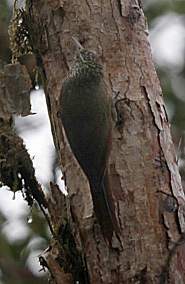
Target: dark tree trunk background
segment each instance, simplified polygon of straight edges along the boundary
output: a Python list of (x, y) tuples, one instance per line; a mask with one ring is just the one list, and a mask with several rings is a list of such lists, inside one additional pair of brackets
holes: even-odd
[[(68, 197), (64, 197), (55, 185), (51, 184), (51, 197), (48, 201), (49, 216), (54, 237), (49, 250), (41, 258), (42, 263), (49, 268), (54, 283), (104, 283), (185, 283), (184, 210), (185, 198), (178, 169), (168, 121), (165, 110), (160, 86), (152, 60), (147, 27), (140, 1), (122, 0), (101, 1), (95, 0), (67, 0), (59, 1), (29, 0), (27, 4), (27, 27), (29, 31), (32, 48), (36, 55), (38, 63), (44, 74), (46, 97), (54, 141), (60, 158), (62, 170), (69, 194)], [(58, 102), (63, 79), (67, 76), (69, 69), (74, 57), (75, 47), (72, 40), (73, 35), (87, 48), (96, 51), (104, 67), (106, 81), (118, 124), (113, 118), (113, 131), (111, 156), (109, 164), (112, 189), (116, 211), (116, 215), (119, 222), (121, 233), (120, 238), (114, 236), (110, 248), (103, 239), (98, 223), (93, 216), (93, 207), (88, 182), (71, 152), (64, 134), (59, 114), (61, 110)]]

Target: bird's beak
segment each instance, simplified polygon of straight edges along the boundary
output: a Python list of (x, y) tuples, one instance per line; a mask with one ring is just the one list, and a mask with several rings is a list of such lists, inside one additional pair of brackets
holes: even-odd
[(83, 63), (84, 61), (84, 59), (81, 53), (81, 52), (84, 48), (80, 43), (75, 37), (72, 37), (73, 41), (74, 41), (76, 46), (77, 46), (77, 51), (78, 55), (80, 58)]
[(75, 42), (76, 46), (78, 49), (80, 51), (84, 49), (82, 45), (80, 43), (76, 38), (72, 36), (73, 41)]

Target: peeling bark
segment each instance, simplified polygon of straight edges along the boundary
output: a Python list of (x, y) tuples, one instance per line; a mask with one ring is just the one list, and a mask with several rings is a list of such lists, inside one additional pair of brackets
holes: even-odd
[(19, 114), (23, 116), (30, 114), (30, 109), (31, 109), (29, 97), (31, 86), (31, 81), (25, 67), (18, 63), (14, 64), (9, 64), (0, 69), (0, 179), (1, 185), (7, 185), (14, 193), (19, 190), (21, 190), (25, 199), (30, 207), (33, 203), (33, 198), (37, 201), (41, 209), (48, 206), (41, 188), (36, 179), (32, 161), (26, 149), (22, 139), (17, 135), (13, 126), (13, 114)]

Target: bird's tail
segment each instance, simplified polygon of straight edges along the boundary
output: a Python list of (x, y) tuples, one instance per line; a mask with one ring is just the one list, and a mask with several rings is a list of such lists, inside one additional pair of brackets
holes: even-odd
[(110, 186), (108, 174), (106, 173), (103, 178), (101, 182), (102, 183), (96, 184), (92, 183), (90, 184), (95, 214), (98, 221), (100, 225), (104, 238), (111, 242), (113, 232), (118, 233), (119, 229), (114, 210), (114, 206), (112, 198), (110, 192)]

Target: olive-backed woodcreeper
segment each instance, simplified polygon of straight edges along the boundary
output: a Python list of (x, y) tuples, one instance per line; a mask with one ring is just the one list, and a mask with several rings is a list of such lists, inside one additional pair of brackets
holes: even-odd
[(111, 104), (107, 93), (107, 89), (103, 77), (103, 68), (97, 61), (97, 56), (92, 52), (83, 48), (79, 42), (75, 39), (74, 40), (78, 46), (78, 50), (74, 64), (72, 67), (68, 77), (64, 80), (60, 97), (61, 115), (64, 129), (72, 151), (88, 179), (91, 191), (95, 213), (102, 230), (104, 237), (110, 240), (113, 232), (117, 226), (113, 203), (110, 198), (109, 189), (108, 173), (107, 169), (111, 140)]

